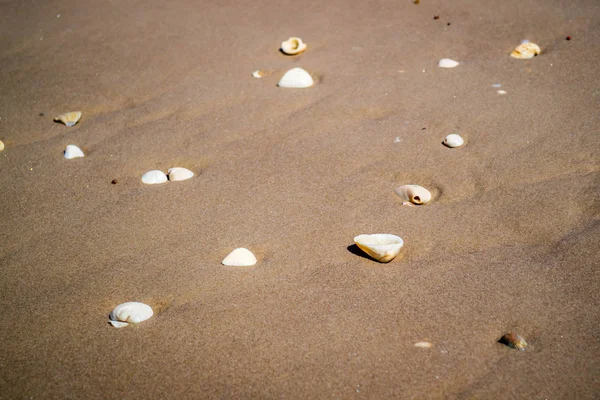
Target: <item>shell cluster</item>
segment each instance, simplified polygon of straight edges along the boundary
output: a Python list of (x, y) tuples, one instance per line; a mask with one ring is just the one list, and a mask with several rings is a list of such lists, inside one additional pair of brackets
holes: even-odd
[(536, 56), (541, 53), (541, 49), (537, 44), (529, 42), (524, 42), (518, 46), (511, 52), (510, 56), (517, 59), (530, 59)]
[(82, 116), (82, 112), (78, 111), (74, 111), (76, 112), (70, 112), (62, 114), (54, 118), (55, 123), (56, 122), (60, 122), (69, 127), (73, 126), (78, 123)]
[(281, 43), (281, 49), (285, 54), (290, 55), (295, 55), (301, 53), (307, 49), (307, 45), (303, 42), (301, 38), (297, 37), (290, 37), (289, 39)]
[(151, 307), (143, 303), (137, 302), (126, 302), (115, 307), (109, 315), (109, 323), (116, 328), (121, 328), (129, 325), (130, 324), (136, 324), (145, 321), (153, 316), (153, 311)]
[(404, 243), (401, 237), (391, 234), (363, 234), (355, 237), (354, 242), (358, 247), (372, 258), (380, 262), (387, 263), (394, 259), (399, 253)]
[(179, 167), (175, 167), (168, 170), (168, 175), (163, 172), (159, 170), (152, 170), (145, 173), (142, 177), (142, 182), (146, 184), (159, 184), (164, 183), (168, 181), (180, 181), (189, 179), (193, 177), (195, 173), (185, 168)]

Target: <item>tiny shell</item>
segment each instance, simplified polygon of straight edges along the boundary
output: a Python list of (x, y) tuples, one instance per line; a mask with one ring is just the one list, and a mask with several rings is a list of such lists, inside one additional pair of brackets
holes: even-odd
[(143, 303), (137, 302), (126, 302), (115, 307), (109, 315), (109, 321), (114, 327), (119, 328), (132, 324), (136, 324), (145, 321), (153, 316), (153, 311), (151, 307)]
[(536, 56), (541, 53), (541, 49), (537, 44), (529, 42), (524, 42), (513, 50), (510, 55), (511, 57), (519, 59), (530, 59)]
[(386, 263), (394, 259), (399, 253), (404, 243), (402, 239), (398, 236), (390, 234), (362, 234), (354, 238), (354, 241), (357, 246), (375, 260)]
[(455, 61), (451, 59), (444, 58), (439, 61), (438, 66), (442, 68), (453, 68), (459, 65), (459, 62)]
[(191, 171), (185, 168), (177, 167), (173, 167), (175, 168), (170, 168), (168, 171), (168, 179), (171, 181), (180, 181), (189, 179), (193, 177), (195, 174)]
[(278, 86), (284, 88), (306, 88), (311, 87), (314, 83), (313, 79), (310, 74), (301, 68), (296, 67), (291, 69), (285, 73), (278, 83)]
[(508, 333), (501, 337), (498, 342), (512, 348), (517, 350), (524, 351), (528, 344), (527, 343), (524, 338), (517, 334), (512, 333)]
[(258, 78), (262, 78), (264, 75), (262, 71), (258, 70), (257, 70), (252, 73), (252, 75), (253, 77)]
[(64, 158), (69, 159), (77, 158), (80, 157), (84, 157), (84, 153), (83, 152), (78, 146), (71, 144), (66, 146), (66, 148), (64, 152)]
[(167, 177), (162, 171), (158, 170), (153, 170), (146, 173), (142, 176), (142, 182), (146, 184), (159, 184), (167, 182)]
[(54, 121), (62, 123), (67, 126), (70, 127), (76, 124), (80, 119), (82, 115), (82, 112), (77, 111), (75, 112), (70, 112), (62, 114), (54, 118)]
[(242, 267), (255, 265), (258, 261), (252, 252), (245, 248), (237, 248), (231, 252), (222, 262), (223, 265), (230, 266)]
[(296, 37), (290, 37), (289, 39), (281, 43), (281, 50), (286, 54), (291, 55), (295, 55), (300, 53), (306, 50), (307, 46), (300, 38)]
[(425, 341), (421, 341), (423, 342), (418, 342), (414, 344), (414, 347), (423, 348), (430, 348), (434, 345), (432, 343)]
[(0, 140), (0, 151), (3, 151), (5, 147), (4, 143)]
[(426, 189), (418, 185), (404, 185), (395, 189), (395, 193), (404, 201), (408, 201), (414, 204), (421, 205), (426, 204), (430, 201), (432, 197), (430, 192)]
[(507, 93), (505, 90), (498, 90), (497, 93), (501, 95), (503, 95)]
[(461, 147), (464, 143), (463, 139), (460, 135), (456, 134), (450, 134), (445, 137), (443, 144), (450, 148), (452, 148)]

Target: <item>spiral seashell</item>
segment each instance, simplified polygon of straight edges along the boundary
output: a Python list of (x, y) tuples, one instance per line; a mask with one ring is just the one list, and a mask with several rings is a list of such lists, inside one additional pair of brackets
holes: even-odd
[(358, 247), (372, 258), (380, 262), (387, 263), (394, 259), (399, 253), (404, 243), (402, 239), (398, 236), (390, 234), (363, 234), (355, 237), (354, 242)]
[(306, 50), (307, 46), (300, 38), (296, 37), (290, 37), (289, 39), (281, 43), (281, 50), (286, 54), (291, 55), (295, 55), (300, 53)]
[(430, 201), (432, 197), (430, 192), (426, 189), (418, 185), (404, 185), (395, 189), (395, 193), (404, 201), (409, 202), (413, 204), (422, 205), (426, 204)]
[(75, 112), (70, 112), (62, 114), (54, 118), (55, 123), (56, 122), (60, 122), (69, 127), (73, 126), (78, 123), (82, 115), (82, 112), (77, 111)]
[(541, 49), (537, 44), (529, 42), (524, 42), (518, 46), (511, 52), (510, 56), (514, 58), (521, 59), (530, 59), (536, 56), (541, 53)]
[(109, 321), (115, 328), (121, 328), (129, 325), (130, 324), (136, 324), (145, 321), (153, 316), (153, 311), (151, 307), (143, 303), (137, 302), (126, 302), (115, 307), (109, 315)]

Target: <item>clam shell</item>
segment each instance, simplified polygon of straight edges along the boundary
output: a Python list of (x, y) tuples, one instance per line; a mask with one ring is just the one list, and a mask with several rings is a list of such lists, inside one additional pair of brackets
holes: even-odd
[(524, 42), (518, 46), (511, 52), (510, 56), (514, 58), (521, 59), (530, 59), (536, 56), (541, 53), (541, 49), (537, 44), (529, 42)]
[(386, 263), (394, 259), (399, 253), (404, 243), (402, 239), (398, 236), (390, 234), (363, 234), (355, 237), (354, 241), (357, 246), (375, 260)]
[(227, 266), (231, 266), (242, 267), (255, 265), (258, 261), (252, 252), (245, 248), (236, 248), (227, 256), (223, 259), (222, 264)]
[(4, 143), (0, 140), (0, 151), (3, 151), (5, 147)]
[(76, 124), (80, 119), (82, 115), (82, 112), (77, 111), (75, 112), (70, 112), (62, 114), (54, 118), (54, 121), (62, 123), (67, 126), (70, 127)]
[(450, 134), (445, 137), (443, 144), (450, 148), (452, 148), (461, 147), (464, 143), (463, 139), (460, 135), (456, 134)]
[(295, 55), (300, 53), (306, 50), (307, 46), (300, 38), (296, 37), (290, 37), (289, 39), (281, 43), (281, 50), (286, 54), (291, 55)]
[(285, 73), (278, 83), (278, 86), (284, 88), (306, 88), (311, 87), (314, 83), (313, 79), (310, 74), (301, 68), (296, 67), (291, 69)]
[(423, 205), (428, 203), (432, 198), (431, 194), (428, 190), (421, 186), (417, 185), (404, 185), (395, 189), (395, 193), (404, 201), (419, 205)]
[(158, 170), (152, 170), (145, 173), (142, 177), (142, 182), (146, 184), (159, 184), (167, 182), (167, 177), (162, 171)]
[(527, 343), (524, 338), (517, 334), (509, 333), (504, 335), (500, 338), (498, 342), (512, 348), (517, 350), (524, 351), (528, 344)]
[(77, 158), (80, 157), (84, 157), (84, 153), (83, 152), (78, 146), (71, 144), (66, 146), (66, 148), (64, 152), (64, 158), (69, 159)]
[(115, 307), (109, 315), (109, 321), (114, 327), (119, 328), (132, 324), (136, 324), (145, 321), (153, 316), (153, 311), (151, 307), (143, 303), (137, 302), (126, 302)]
[(453, 68), (459, 65), (459, 62), (452, 60), (453, 59), (444, 58), (439, 61), (438, 66), (442, 68)]
[(177, 167), (173, 167), (175, 168), (170, 168), (168, 171), (168, 177), (169, 181), (180, 181), (189, 179), (193, 177), (194, 173), (191, 171), (185, 168)]

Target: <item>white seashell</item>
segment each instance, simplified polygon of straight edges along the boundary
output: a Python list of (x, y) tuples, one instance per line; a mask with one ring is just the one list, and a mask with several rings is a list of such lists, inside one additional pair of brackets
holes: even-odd
[(175, 168), (170, 168), (168, 171), (168, 177), (169, 181), (180, 181), (189, 179), (193, 177), (194, 173), (191, 171), (185, 168), (177, 167), (173, 167)]
[(70, 112), (62, 114), (54, 118), (55, 123), (56, 122), (60, 122), (69, 127), (70, 127), (76, 124), (80, 119), (82, 115), (82, 113), (78, 111), (75, 112)]
[(432, 343), (424, 341), (420, 342), (418, 342), (414, 344), (414, 347), (423, 348), (430, 348), (434, 345)]
[(354, 238), (354, 241), (357, 246), (375, 260), (386, 263), (394, 259), (398, 254), (403, 245), (403, 240), (398, 236), (390, 234), (362, 234)]
[(507, 92), (504, 90), (498, 90), (497, 93), (501, 95), (505, 95)]
[(459, 65), (459, 62), (449, 59), (445, 58), (439, 61), (438, 66), (442, 68), (453, 68)]
[(443, 144), (450, 148), (452, 148), (461, 147), (464, 143), (463, 139), (460, 135), (456, 134), (450, 134), (445, 137)]
[(222, 262), (223, 265), (230, 266), (242, 267), (255, 265), (258, 261), (252, 252), (245, 248), (237, 248), (230, 253)]
[(417, 205), (426, 204), (430, 201), (432, 197), (430, 192), (426, 189), (418, 185), (404, 185), (395, 189), (395, 193), (404, 201), (407, 201)]
[(5, 147), (4, 143), (0, 140), (0, 151), (3, 151)]
[(158, 170), (153, 170), (146, 173), (142, 176), (142, 182), (146, 184), (159, 184), (167, 182), (167, 177), (162, 171)]
[(295, 68), (291, 69), (285, 73), (278, 83), (278, 87), (289, 88), (307, 88), (313, 86), (314, 82), (310, 74), (301, 68)]
[(136, 324), (145, 321), (153, 316), (153, 311), (151, 307), (143, 303), (137, 302), (126, 302), (115, 307), (109, 315), (109, 321), (114, 327), (119, 328), (132, 324)]
[(262, 78), (264, 76), (262, 72), (263, 71), (257, 70), (252, 73), (252, 74), (253, 77), (258, 78)]
[(300, 53), (306, 50), (307, 46), (300, 38), (296, 37), (290, 37), (289, 39), (281, 43), (281, 50), (286, 54), (291, 55), (295, 55)]
[(541, 53), (541, 49), (537, 44), (533, 43), (527, 41), (518, 46), (511, 52), (510, 56), (514, 58), (521, 59), (530, 59), (536, 56)]
[(69, 159), (77, 158), (80, 157), (84, 157), (84, 153), (83, 152), (80, 148), (75, 145), (70, 144), (66, 146), (66, 148), (64, 152), (64, 158)]

